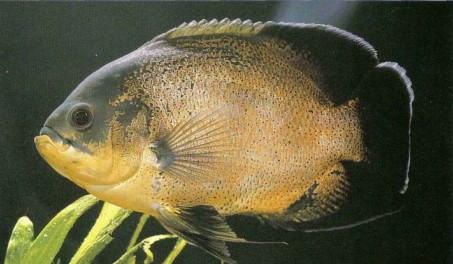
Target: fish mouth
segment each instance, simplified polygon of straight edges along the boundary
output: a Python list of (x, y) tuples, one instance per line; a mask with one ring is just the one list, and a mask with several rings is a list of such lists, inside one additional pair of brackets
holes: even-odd
[(38, 137), (37, 135), (34, 140), (35, 144), (38, 145), (49, 144), (60, 151), (65, 151), (72, 145), (71, 141), (68, 140), (63, 137), (51, 127), (47, 126), (46, 126), (41, 129), (41, 130)]

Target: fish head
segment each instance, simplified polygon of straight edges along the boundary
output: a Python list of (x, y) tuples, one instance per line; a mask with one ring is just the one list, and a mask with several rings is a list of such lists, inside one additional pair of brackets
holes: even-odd
[(86, 78), (69, 96), (47, 119), (39, 135), (35, 139), (36, 147), (43, 158), (60, 174), (86, 189), (92, 186), (111, 186), (122, 182), (136, 175), (140, 168), (148, 132), (147, 121), (148, 110), (139, 98), (129, 98), (129, 100), (119, 100), (125, 89), (125, 81), (136, 66), (135, 62), (122, 58), (121, 63), (115, 62), (106, 65)]

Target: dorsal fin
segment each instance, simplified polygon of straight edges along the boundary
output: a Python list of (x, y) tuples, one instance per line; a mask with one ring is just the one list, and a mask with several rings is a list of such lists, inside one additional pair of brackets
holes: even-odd
[(374, 68), (378, 63), (377, 53), (373, 47), (367, 42), (361, 38), (350, 33), (332, 26), (315, 24), (296, 24), (267, 22), (261, 31), (260, 35), (276, 37), (286, 41), (294, 49), (307, 56), (314, 64), (323, 77), (317, 80), (319, 87), (329, 94), (329, 99), (336, 105), (343, 104), (356, 95), (356, 91), (363, 75)]
[(231, 20), (227, 18), (220, 21), (216, 19), (209, 21), (204, 19), (200, 21), (193, 21), (189, 23), (184, 23), (179, 26), (168, 31), (167, 32), (155, 37), (151, 42), (168, 39), (174, 39), (180, 37), (185, 37), (207, 35), (218, 35), (222, 34), (235, 35), (246, 35), (250, 36), (258, 34), (263, 28), (264, 24), (261, 22), (251, 23), (253, 22), (249, 20), (243, 21), (239, 19)]
[(328, 97), (334, 104), (339, 105), (344, 103), (354, 96), (354, 92), (363, 75), (378, 64), (377, 54), (374, 48), (366, 41), (348, 32), (328, 25), (273, 22), (269, 21), (264, 23), (259, 22), (253, 23), (249, 20), (243, 21), (239, 19), (232, 20), (226, 19), (220, 21), (214, 20), (209, 21), (204, 20), (181, 24), (180, 26), (156, 37), (145, 45), (159, 41), (169, 41), (181, 38), (198, 37), (218, 35), (223, 35), (247, 37), (259, 37), (263, 39), (278, 39), (286, 42), (290, 47), (301, 55), (300, 60), (295, 63), (301, 70), (313, 75), (314, 81), (318, 83), (319, 87), (325, 91)]

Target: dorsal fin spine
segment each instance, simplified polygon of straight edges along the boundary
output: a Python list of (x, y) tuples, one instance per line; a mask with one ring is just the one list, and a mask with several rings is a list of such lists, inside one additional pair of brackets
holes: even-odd
[(231, 20), (227, 18), (220, 21), (216, 19), (209, 21), (204, 19), (198, 22), (196, 21), (192, 21), (189, 23), (183, 23), (179, 26), (170, 30), (167, 32), (156, 37), (151, 41), (149, 43), (167, 39), (173, 39), (181, 37), (195, 36), (200, 35), (225, 34), (248, 35), (255, 35), (259, 33), (265, 25), (261, 22), (252, 23), (252, 21), (248, 20), (243, 21), (240, 19)]
[[(373, 57), (376, 58), (376, 52), (372, 46), (363, 39), (348, 32), (329, 25), (288, 23), (267, 21), (266, 23), (258, 22), (254, 23), (250, 20), (243, 21), (240, 19), (231, 20), (226, 18), (219, 21), (216, 19), (209, 21), (205, 19), (198, 21), (198, 22), (194, 20), (189, 23), (184, 22), (181, 25), (155, 37), (149, 42), (147, 44), (161, 40), (175, 39), (181, 37), (185, 37), (205, 35), (218, 35), (222, 34), (241, 35), (245, 35), (252, 36), (260, 34), (268, 35), (265, 33), (272, 28), (278, 28), (278, 34), (270, 34), (278, 37), (287, 34), (291, 34), (295, 30), (299, 30), (302, 28), (312, 29), (327, 32), (334, 33), (345, 39), (355, 42), (358, 47), (364, 50)], [(375, 61), (377, 65), (377, 59)]]

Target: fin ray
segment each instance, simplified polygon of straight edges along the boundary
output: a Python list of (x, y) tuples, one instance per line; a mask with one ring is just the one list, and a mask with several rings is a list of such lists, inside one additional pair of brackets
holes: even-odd
[(358, 226), (372, 222), (385, 217), (390, 216), (399, 212), (401, 211), (399, 210), (394, 210), (396, 211), (392, 211), (377, 215), (371, 217), (357, 222), (351, 223), (353, 224), (334, 226), (321, 228), (307, 229), (306, 229), (302, 231), (308, 233), (323, 232), (327, 232), (341, 230), (349, 229)]
[(230, 253), (225, 242), (247, 242), (246, 240), (238, 237), (226, 222), (224, 218), (220, 215), (214, 207), (203, 205), (192, 207), (162, 208), (157, 211), (160, 213), (160, 222), (171, 232), (181, 237), (191, 243), (199, 247), (216, 257), (223, 260), (228, 263), (232, 264), (237, 263), (230, 257)]
[(235, 108), (230, 106), (226, 106), (218, 109), (204, 111), (188, 119), (188, 121), (178, 123), (169, 133), (152, 145), (152, 149), (158, 157), (158, 164), (164, 173), (173, 177), (180, 178), (184, 178), (188, 180), (202, 181), (209, 178), (216, 177), (221, 177), (226, 171), (231, 169), (231, 162), (238, 148), (236, 132), (232, 130), (230, 124), (236, 116)]

